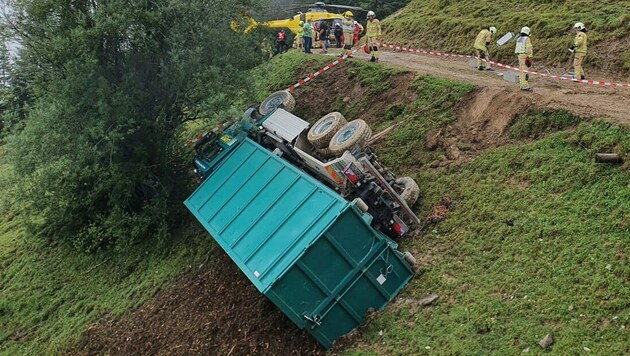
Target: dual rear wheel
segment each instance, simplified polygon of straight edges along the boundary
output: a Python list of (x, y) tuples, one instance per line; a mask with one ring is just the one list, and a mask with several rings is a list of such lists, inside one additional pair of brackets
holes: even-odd
[(355, 146), (365, 147), (372, 135), (372, 131), (366, 122), (359, 119), (348, 122), (340, 112), (332, 112), (319, 119), (310, 129), (307, 137), (310, 143), (321, 153), (325, 156), (340, 156), (344, 152), (351, 149)]

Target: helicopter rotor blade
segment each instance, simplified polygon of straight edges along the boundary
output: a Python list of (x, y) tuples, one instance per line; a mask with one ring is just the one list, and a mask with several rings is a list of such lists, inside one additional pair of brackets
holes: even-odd
[(336, 8), (342, 9), (346, 9), (358, 11), (368, 11), (360, 7), (351, 6), (341, 5), (325, 5), (325, 7)]

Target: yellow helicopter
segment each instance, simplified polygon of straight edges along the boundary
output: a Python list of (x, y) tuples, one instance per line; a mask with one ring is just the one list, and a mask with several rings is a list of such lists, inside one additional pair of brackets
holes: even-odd
[(367, 11), (362, 8), (353, 6), (339, 5), (329, 5), (322, 2), (317, 2), (311, 5), (299, 5), (291, 7), (294, 9), (308, 7), (307, 12), (301, 12), (289, 19), (275, 20), (270, 21), (258, 22), (251, 16), (246, 13), (242, 13), (246, 23), (242, 30), (237, 21), (232, 21), (230, 25), (231, 29), (236, 32), (240, 32), (249, 33), (258, 27), (277, 28), (284, 28), (288, 29), (295, 34), (297, 34), (300, 22), (305, 22), (308, 20), (318, 23), (321, 19), (327, 22), (334, 26), (334, 23), (340, 23), (343, 18), (343, 14), (331, 13), (326, 8), (360, 11)]

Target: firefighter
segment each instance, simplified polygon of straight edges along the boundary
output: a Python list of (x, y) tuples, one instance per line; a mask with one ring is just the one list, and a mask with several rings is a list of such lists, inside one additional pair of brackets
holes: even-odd
[(378, 53), (379, 46), (379, 42), (381, 34), (381, 28), (380, 21), (376, 17), (374, 11), (369, 11), (367, 15), (368, 23), (367, 21), (366, 40), (366, 44), (368, 47), (372, 56), (370, 60), (372, 62), (378, 62), (379, 58), (379, 51)]
[(516, 48), (514, 53), (518, 55), (519, 63), (520, 75), (519, 77), (520, 87), (522, 91), (530, 92), (533, 91), (529, 85), (529, 75), (523, 71), (525, 71), (530, 69), (532, 65), (533, 51), (533, 46), (531, 41), (530, 36), (531, 31), (529, 27), (523, 27), (519, 35), (516, 40)]
[(297, 32), (297, 34), (295, 38), (295, 47), (299, 49), (303, 48), (303, 42), (304, 44), (303, 37), (303, 30), (304, 22), (302, 21), (300, 21), (298, 25)]
[(585, 78), (584, 72), (582, 66), (583, 61), (587, 54), (588, 41), (587, 30), (584, 24), (579, 22), (574, 25), (573, 29), (576, 33), (574, 44), (569, 47), (570, 52), (574, 53), (574, 74), (576, 79), (584, 80)]
[(342, 25), (344, 40), (344, 49), (348, 51), (348, 56), (351, 56), (352, 53), (351, 50), (354, 44), (353, 42), (354, 36), (354, 24), (353, 13), (350, 11), (346, 11), (342, 20)]
[(490, 61), (488, 47), (490, 46), (493, 36), (496, 34), (497, 30), (494, 26), (480, 31), (475, 41), (474, 46), (476, 52), (478, 63), (478, 70), (483, 70), (487, 69), (486, 62), (482, 61), (485, 60)]

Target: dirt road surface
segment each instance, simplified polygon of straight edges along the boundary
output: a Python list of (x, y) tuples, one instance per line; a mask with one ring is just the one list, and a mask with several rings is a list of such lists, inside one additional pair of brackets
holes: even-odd
[[(470, 68), (467, 60), (451, 58), (444, 59), (385, 49), (381, 49), (380, 63), (412, 70), (422, 74), (426, 74), (473, 84), (479, 87), (489, 98), (497, 98), (507, 95), (528, 96), (526, 100), (535, 106), (543, 108), (565, 109), (579, 116), (587, 118), (603, 118), (608, 121), (630, 127), (630, 88), (616, 88), (582, 84), (548, 78), (532, 78), (531, 84), (534, 89), (533, 93), (521, 93), (518, 84), (507, 82), (497, 75), (502, 70), (481, 72), (475, 69)], [(369, 55), (358, 51), (355, 58), (365, 60), (369, 59)], [(592, 79), (607, 80), (599, 77)], [(533, 70), (541, 70), (534, 66)]]

